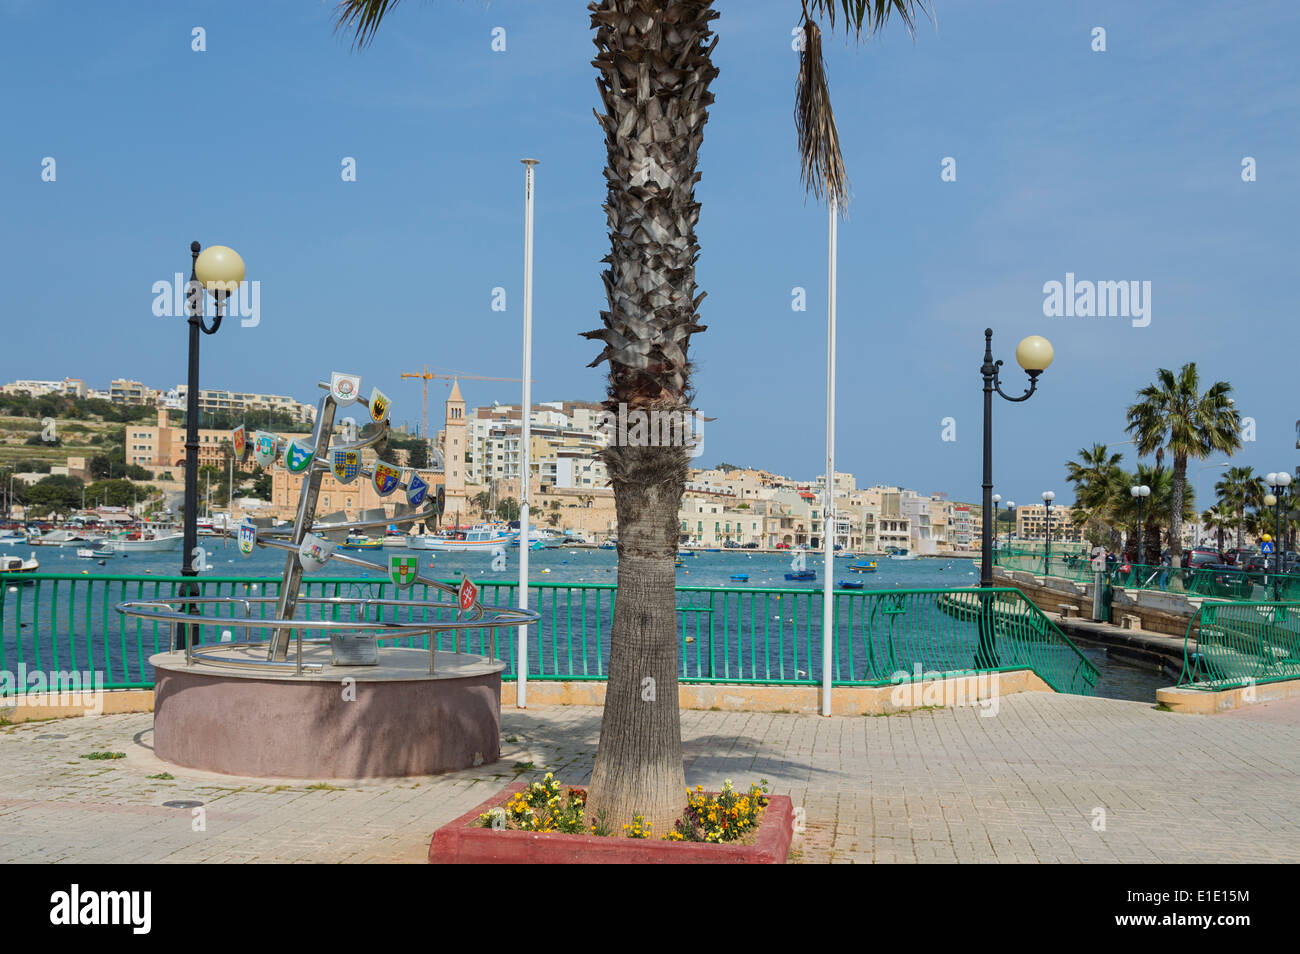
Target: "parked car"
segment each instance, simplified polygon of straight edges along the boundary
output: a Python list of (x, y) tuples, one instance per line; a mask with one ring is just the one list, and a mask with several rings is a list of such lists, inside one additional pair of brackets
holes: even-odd
[(1231, 548), (1225, 555), (1225, 562), (1234, 566), (1242, 564), (1244, 560), (1257, 551), (1252, 548)]
[(1240, 568), (1248, 572), (1265, 572), (1271, 570), (1273, 564), (1272, 555), (1253, 553), (1245, 557), (1243, 563), (1239, 564)]
[(755, 542), (744, 543), (742, 548), (747, 549), (759, 549), (759, 543)]
[(1194, 569), (1214, 565), (1231, 565), (1224, 554), (1211, 547), (1197, 547), (1183, 552), (1180, 566), (1184, 569)]
[(1252, 595), (1255, 583), (1259, 581), (1259, 576), (1239, 568), (1225, 563), (1207, 565), (1199, 568), (1198, 591), (1206, 595), (1243, 600), (1249, 599)]
[(775, 549), (780, 550), (787, 550), (791, 549), (790, 544), (782, 542), (776, 545)]

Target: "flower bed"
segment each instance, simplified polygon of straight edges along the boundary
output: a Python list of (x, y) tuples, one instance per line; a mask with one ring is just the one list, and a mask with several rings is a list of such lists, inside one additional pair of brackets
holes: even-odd
[(512, 784), (461, 817), (437, 830), (430, 843), (429, 861), (439, 863), (785, 863), (793, 831), (793, 809), (788, 796), (766, 796), (757, 785), (746, 792), (736, 792), (728, 782), (720, 793), (710, 794), (699, 788), (686, 794), (687, 806), (671, 833), (655, 838), (640, 818), (613, 831), (600, 820), (584, 817), (586, 791), (576, 788), (565, 789), (549, 775), (541, 782)]

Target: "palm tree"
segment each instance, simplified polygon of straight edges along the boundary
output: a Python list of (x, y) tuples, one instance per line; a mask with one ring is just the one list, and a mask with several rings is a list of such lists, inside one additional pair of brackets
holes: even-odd
[(1201, 394), (1196, 364), (1190, 361), (1176, 374), (1164, 368), (1158, 369), (1157, 382), (1138, 391), (1138, 402), (1128, 408), (1128, 431), (1135, 433), (1138, 455), (1156, 455), (1158, 465), (1167, 450), (1173, 459), (1170, 537), (1170, 548), (1175, 563), (1180, 561), (1182, 549), (1181, 536), (1187, 490), (1186, 472), (1189, 458), (1202, 459), (1217, 451), (1230, 454), (1240, 448), (1240, 416), (1230, 400), (1231, 386), (1225, 382), (1216, 382)]
[(1243, 533), (1245, 528), (1247, 508), (1262, 508), (1265, 491), (1263, 479), (1255, 475), (1252, 467), (1231, 467), (1221, 480), (1216, 483), (1214, 488), (1220, 504), (1226, 509), (1236, 513), (1236, 544), (1239, 549), (1243, 546)]
[[(1121, 471), (1112, 507), (1118, 521), (1131, 528), (1130, 539), (1135, 542), (1138, 512), (1137, 502), (1128, 491), (1129, 486), (1146, 485), (1152, 490), (1150, 496), (1144, 499), (1141, 507), (1143, 552), (1136, 555), (1138, 563), (1152, 566), (1160, 564), (1164, 542), (1169, 544), (1173, 563), (1180, 563), (1180, 556), (1172, 555), (1174, 494), (1172, 472), (1161, 464), (1151, 466), (1138, 464), (1134, 473)], [(1191, 495), (1184, 495), (1178, 525), (1192, 518), (1195, 512)]]
[(1120, 453), (1109, 453), (1106, 444), (1095, 444), (1090, 448), (1079, 448), (1079, 461), (1067, 461), (1067, 480), (1075, 485), (1075, 502), (1071, 509), (1071, 518), (1075, 525), (1087, 528), (1090, 537), (1105, 533), (1113, 550), (1118, 546), (1118, 530), (1114, 523), (1114, 501), (1119, 492), (1122, 472), (1118, 462), (1123, 458)]
[[(606, 409), (687, 416), (692, 412), (690, 338), (706, 328), (698, 320), (703, 294), (696, 285), (698, 155), (713, 96), (709, 88), (718, 71), (713, 64), (712, 0), (595, 0), (588, 5), (597, 53), (595, 59), (606, 149), (606, 211), (611, 245), (603, 277), (609, 307), (601, 313), (602, 327), (584, 335), (605, 345), (590, 366), (609, 363)], [(615, 604), (602, 728), (588, 794), (587, 810), (621, 821), (640, 813), (657, 832), (667, 832), (680, 812), (685, 786), (677, 698), (678, 669), (675, 559), (679, 533), (678, 515), (689, 461), (686, 439), (673, 446), (609, 445), (602, 453), (613, 489), (618, 523), (619, 597)], [(867, 39), (895, 13), (912, 30), (919, 0), (802, 0), (802, 41), (796, 97), (796, 130), (805, 190), (846, 207), (847, 181), (825, 75), (817, 16), (824, 16), (833, 29), (838, 15), (855, 40)], [(336, 26), (352, 31), (356, 46), (366, 46), (398, 0), (341, 0)]]
[(1238, 530), (1238, 547), (1242, 546), (1240, 536), (1242, 522), (1236, 514), (1219, 503), (1206, 510), (1202, 516), (1202, 521), (1205, 527), (1215, 532), (1217, 543), (1217, 549), (1222, 553), (1224, 549), (1224, 535), (1225, 531), (1235, 526)]
[(491, 495), (488, 491), (481, 491), (474, 496), (471, 501), (478, 509), (481, 517), (486, 518), (490, 511), (492, 502)]

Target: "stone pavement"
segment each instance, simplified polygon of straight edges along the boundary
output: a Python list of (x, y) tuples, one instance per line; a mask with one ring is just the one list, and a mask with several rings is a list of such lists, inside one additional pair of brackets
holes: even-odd
[[(762, 777), (801, 808), (807, 831), (795, 839), (796, 861), (819, 862), (1300, 862), (1300, 725), (1294, 719), (1201, 717), (1158, 712), (1149, 704), (1032, 692), (1003, 698), (997, 716), (983, 717), (977, 709), (934, 709), (883, 717), (827, 717), (791, 714), (683, 711), (687, 781), (713, 788), (729, 777), (739, 786)], [(514, 777), (533, 778), (550, 769), (566, 783), (586, 783), (599, 732), (600, 710), (588, 706), (503, 711), (503, 758), (499, 763), (445, 776), (326, 784), (226, 777), (167, 766), (151, 755), (152, 715), (134, 714), (16, 725), (0, 731), (0, 862), (422, 862), (433, 829), (472, 808)], [(202, 801), (204, 830), (196, 831), (191, 807), (167, 807), (169, 801)], [(122, 760), (92, 761), (78, 757), (94, 751), (123, 751)]]

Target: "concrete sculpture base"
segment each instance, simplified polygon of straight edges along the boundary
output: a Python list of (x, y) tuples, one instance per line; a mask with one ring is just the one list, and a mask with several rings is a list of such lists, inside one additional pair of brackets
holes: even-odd
[[(438, 652), (435, 675), (429, 674), (429, 653), (421, 649), (381, 648), (379, 666), (343, 667), (332, 665), (328, 645), (313, 644), (304, 649), (303, 661), (321, 668), (303, 675), (199, 663), (187, 667), (184, 652), (159, 653), (149, 660), (155, 670), (154, 745), (157, 757), (184, 767), (252, 777), (323, 778), (394, 777), (440, 773), (493, 762), (499, 758), (501, 674), (505, 664), (482, 656)], [(206, 653), (230, 654), (231, 659), (265, 659), (265, 644), (258, 646), (203, 647)]]

